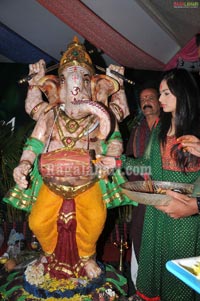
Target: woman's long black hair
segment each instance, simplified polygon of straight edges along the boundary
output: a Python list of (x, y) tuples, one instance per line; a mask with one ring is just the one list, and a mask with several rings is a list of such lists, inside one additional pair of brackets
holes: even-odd
[[(173, 70), (166, 72), (161, 80), (166, 80), (168, 87), (170, 91), (176, 98), (175, 126), (175, 137), (177, 138), (183, 135), (193, 135), (200, 138), (200, 94), (199, 87), (196, 80), (190, 72), (184, 69), (173, 69)], [(178, 147), (177, 143), (176, 145), (172, 147), (171, 154), (175, 159), (179, 167), (184, 171), (190, 164), (194, 165), (197, 161), (196, 157), (184, 151)], [(161, 126), (160, 131), (159, 138), (163, 145), (165, 145), (167, 137), (167, 134), (171, 126), (171, 122), (172, 114), (163, 112), (161, 116), (160, 124)]]

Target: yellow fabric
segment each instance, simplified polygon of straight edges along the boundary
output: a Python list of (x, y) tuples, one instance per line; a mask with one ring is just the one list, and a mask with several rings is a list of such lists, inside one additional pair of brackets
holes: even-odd
[[(93, 255), (96, 251), (96, 242), (103, 229), (106, 218), (106, 207), (102, 199), (102, 194), (98, 183), (95, 183), (92, 187), (75, 198), (77, 227), (76, 234), (77, 245), (80, 257), (87, 257)], [(46, 185), (43, 185), (41, 189), (36, 202), (33, 206), (29, 219), (29, 224), (30, 228), (36, 236), (44, 252), (52, 254), (56, 246), (58, 237), (57, 226), (57, 218), (62, 204), (63, 198), (50, 191)]]
[(54, 251), (57, 241), (58, 236), (57, 229), (57, 220), (58, 214), (62, 204), (63, 199), (59, 196), (50, 191), (46, 185), (42, 185), (36, 203), (33, 205), (31, 213), (29, 217), (29, 226), (30, 228), (36, 236), (41, 245), (43, 251), (50, 254)]
[(76, 206), (77, 226), (77, 230), (76, 237), (78, 248), (80, 258), (81, 257), (90, 256), (96, 253), (96, 243), (103, 229), (105, 222), (107, 213), (105, 203), (103, 202), (102, 195), (99, 183), (95, 183), (92, 187), (75, 198)]

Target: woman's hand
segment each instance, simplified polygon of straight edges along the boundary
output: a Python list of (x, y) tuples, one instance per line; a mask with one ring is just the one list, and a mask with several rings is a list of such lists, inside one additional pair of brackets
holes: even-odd
[(181, 145), (185, 151), (189, 152), (194, 155), (200, 157), (200, 139), (192, 135), (186, 135), (179, 137), (177, 140)]
[(99, 178), (106, 178), (112, 173), (116, 166), (116, 161), (115, 157), (103, 156), (97, 156), (97, 159), (94, 161), (93, 162), (95, 166), (95, 168)]
[(95, 165), (100, 168), (105, 169), (105, 170), (108, 169), (108, 170), (116, 168), (116, 161), (115, 157), (103, 156), (99, 157), (98, 158)]
[(164, 206), (165, 205), (159, 206), (155, 206), (157, 209), (162, 211), (162, 212), (175, 219), (187, 217), (199, 213), (198, 210), (196, 198), (191, 198), (188, 196), (180, 193), (174, 192), (170, 190), (167, 190), (166, 194), (170, 196), (171, 196), (172, 200), (170, 201), (168, 205)]

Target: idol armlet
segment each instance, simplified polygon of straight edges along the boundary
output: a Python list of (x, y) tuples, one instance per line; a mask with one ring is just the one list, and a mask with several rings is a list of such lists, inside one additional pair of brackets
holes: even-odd
[(43, 101), (39, 103), (31, 110), (30, 115), (30, 117), (33, 118), (34, 116), (39, 110), (44, 103)]
[(28, 160), (22, 160), (18, 163), (21, 164), (25, 164), (23, 163), (28, 164), (31, 166), (32, 166), (32, 163)]

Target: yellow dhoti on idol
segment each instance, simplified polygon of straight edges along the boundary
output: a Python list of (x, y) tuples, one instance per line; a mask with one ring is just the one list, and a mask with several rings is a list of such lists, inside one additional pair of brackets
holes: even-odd
[[(29, 189), (20, 192), (17, 186), (12, 189), (4, 200), (17, 208), (23, 209), (30, 213), (29, 218), (29, 224), (30, 228), (36, 236), (41, 245), (42, 249), (46, 254), (47, 263), (44, 270), (57, 279), (75, 277), (79, 277), (87, 275), (86, 268), (88, 260), (96, 253), (96, 244), (105, 224), (106, 216), (106, 207), (109, 208), (127, 204), (127, 200), (125, 195), (121, 191), (120, 185), (123, 181), (119, 169), (114, 173), (111, 180), (105, 179), (99, 179), (95, 169), (91, 162), (90, 152), (79, 149), (70, 150), (63, 148), (50, 152), (41, 154), (35, 162), (34, 167), (31, 173), (31, 184)], [(26, 143), (25, 148), (39, 154), (43, 148), (43, 144), (38, 140), (32, 139)]]
[[(106, 218), (106, 206), (102, 199), (102, 195), (99, 183), (95, 183), (89, 188), (74, 198), (76, 211), (70, 218), (76, 218), (77, 223), (76, 232), (76, 240), (78, 248), (79, 256), (83, 258), (94, 255), (96, 251), (96, 242), (103, 229)], [(44, 183), (38, 196), (37, 201), (33, 206), (29, 219), (29, 224), (31, 229), (35, 234), (40, 243), (43, 250), (47, 253), (52, 254), (56, 246), (58, 237), (57, 224), (58, 215), (64, 198), (51, 191)]]

